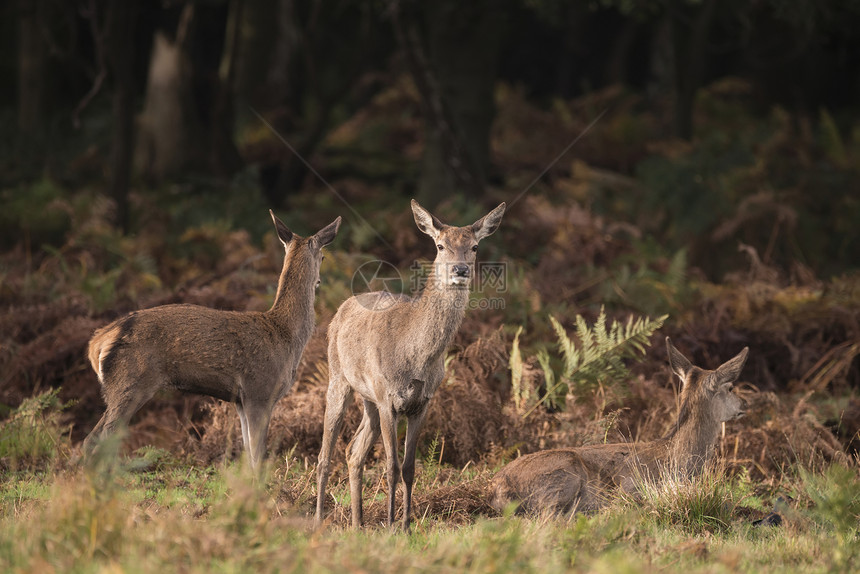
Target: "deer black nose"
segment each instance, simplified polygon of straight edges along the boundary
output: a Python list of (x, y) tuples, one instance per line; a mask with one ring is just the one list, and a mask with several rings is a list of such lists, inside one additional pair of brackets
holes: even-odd
[(459, 277), (468, 277), (470, 273), (470, 270), (468, 265), (461, 264), (457, 264), (452, 267), (454, 274)]

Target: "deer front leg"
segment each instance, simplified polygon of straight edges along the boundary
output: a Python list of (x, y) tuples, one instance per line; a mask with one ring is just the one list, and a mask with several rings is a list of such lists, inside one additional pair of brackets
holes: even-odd
[(400, 477), (400, 471), (398, 461), (398, 448), (397, 444), (396, 415), (389, 407), (384, 407), (379, 410), (381, 432), (386, 455), (387, 464), (386, 469), (386, 476), (388, 483), (388, 504), (387, 525), (391, 526), (394, 522), (395, 510), (396, 492)]
[(403, 530), (408, 531), (410, 525), (412, 506), (412, 492), (415, 473), (415, 457), (418, 437), (423, 426), (427, 410), (427, 404), (417, 413), (408, 417), (407, 429), (404, 458), (402, 469), (402, 476), (404, 481), (403, 520)]

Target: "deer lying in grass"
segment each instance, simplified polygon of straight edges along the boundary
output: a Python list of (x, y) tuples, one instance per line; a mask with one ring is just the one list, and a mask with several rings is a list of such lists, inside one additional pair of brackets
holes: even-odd
[(659, 480), (661, 473), (677, 471), (687, 476), (699, 474), (707, 461), (713, 457), (715, 443), (723, 422), (738, 418), (744, 414), (745, 402), (731, 390), (747, 359), (748, 347), (712, 372), (692, 365), (666, 338), (671, 370), (682, 380), (681, 409), (674, 429), (663, 438), (648, 442), (598, 445), (548, 450), (519, 457), (501, 470), (491, 482), (492, 504), (499, 511), (516, 502), (519, 512), (564, 514), (593, 511), (603, 505), (614, 488), (633, 493), (642, 479)]
[(133, 312), (96, 331), (89, 344), (88, 357), (98, 376), (107, 409), (84, 443), (84, 453), (92, 452), (99, 438), (109, 435), (121, 425), (127, 425), (132, 416), (160, 390), (170, 389), (210, 396), (234, 403), (239, 414), (244, 446), (252, 467), (258, 470), (264, 456), (269, 423), (274, 405), (292, 387), (301, 355), (314, 327), (314, 300), (322, 257), (321, 249), (333, 241), (339, 228), (340, 217), (311, 237), (303, 238), (293, 233), (270, 211), (279, 238), (286, 251), (273, 306), (267, 312), (241, 312), (217, 310), (189, 304), (167, 305)]
[(504, 203), (470, 226), (456, 227), (445, 225), (413, 200), (412, 211), (418, 228), (433, 239), (437, 247), (437, 254), (424, 291), (415, 298), (383, 292), (366, 293), (351, 298), (342, 304), (330, 325), (328, 353), (330, 379), (327, 394), (323, 439), (318, 461), (318, 491), (316, 523), (321, 525), (332, 451), (339, 435), (346, 407), (355, 392), (363, 399), (364, 411), (360, 425), (348, 448), (348, 463), (353, 527), (362, 525), (362, 482), (364, 461), (381, 433), (387, 458), (388, 506), (387, 522), (392, 525), (395, 513), (395, 494), (401, 474), (398, 463), (396, 420), (402, 414), (408, 422), (402, 471), (404, 485), (403, 528), (409, 527), (417, 439), (426, 415), (429, 402), (443, 378), (445, 352), (463, 320), (469, 297), (469, 283), (478, 243), (498, 229), (505, 209)]

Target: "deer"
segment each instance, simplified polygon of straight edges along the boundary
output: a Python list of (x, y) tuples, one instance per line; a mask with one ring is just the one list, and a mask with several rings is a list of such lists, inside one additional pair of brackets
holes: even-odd
[[(322, 443), (317, 466), (317, 499), (315, 523), (318, 528), (322, 525), (332, 452), (340, 433), (346, 408), (356, 393), (363, 401), (363, 414), (357, 430), (347, 447), (347, 461), (351, 498), (351, 515), (353, 528), (363, 525), (362, 486), (365, 459), (381, 434), (386, 457), (387, 501), (387, 527), (394, 525), (396, 492), (401, 476), (404, 484), (402, 524), (404, 531), (410, 526), (417, 441), (427, 413), (429, 403), (444, 377), (446, 351), (462, 322), (469, 300), (469, 286), (479, 242), (496, 231), (500, 224), (506, 207), (504, 202), (472, 224), (464, 227), (448, 226), (412, 199), (411, 206), (415, 222), (419, 230), (433, 239), (438, 251), (423, 290), (413, 297), (382, 291), (359, 294), (345, 301), (338, 309), (328, 328), (328, 357), (330, 378), (327, 390)], [(397, 419), (406, 417), (407, 426), (402, 467), (398, 460)]]
[(694, 366), (666, 337), (666, 343), (671, 370), (682, 382), (679, 414), (673, 428), (662, 438), (648, 442), (607, 444), (545, 450), (519, 457), (504, 467), (495, 475), (490, 484), (491, 506), (500, 512), (513, 505), (519, 514), (570, 515), (579, 512), (594, 512), (607, 503), (613, 491), (621, 491), (635, 495), (643, 480), (658, 482), (669, 471), (688, 477), (697, 476), (714, 456), (714, 446), (724, 422), (743, 417), (747, 403), (732, 390), (747, 359), (748, 347), (713, 371)]
[(134, 311), (95, 331), (88, 345), (88, 359), (97, 375), (107, 410), (84, 441), (83, 452), (90, 455), (102, 439), (128, 424), (133, 415), (159, 391), (172, 390), (213, 397), (234, 404), (239, 416), (244, 449), (252, 469), (259, 470), (265, 453), (268, 428), (274, 406), (293, 386), (302, 353), (314, 329), (314, 308), (315, 292), (319, 285), (322, 248), (334, 241), (341, 222), (340, 216), (312, 236), (304, 238), (294, 233), (270, 210), (277, 235), (286, 250), (273, 305), (265, 312), (220, 310), (189, 304), (172, 304)]

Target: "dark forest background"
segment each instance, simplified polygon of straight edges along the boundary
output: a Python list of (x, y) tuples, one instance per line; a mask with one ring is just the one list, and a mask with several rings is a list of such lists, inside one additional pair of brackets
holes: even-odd
[[(611, 318), (670, 315), (658, 338), (669, 335), (696, 364), (713, 368), (748, 344), (752, 352), (743, 377), (759, 391), (786, 393), (781, 413), (811, 406), (806, 392), (821, 398), (814, 433), (828, 426), (829, 444), (856, 449), (860, 363), (860, 1), (850, 0), (490, 0), (421, 2), (404, 0), (16, 0), (0, 9), (0, 203), (0, 415), (45, 389), (62, 387), (76, 442), (90, 429), (102, 410), (96, 378), (83, 358), (92, 330), (133, 309), (178, 301), (229, 309), (265, 310), (272, 302), (280, 260), (266, 209), (273, 208), (297, 233), (308, 234), (342, 214), (346, 222), (326, 261), (318, 301), (318, 332), (307, 348), (295, 392), (284, 400), (270, 440), (313, 456), (318, 445), (325, 377), (325, 326), (349, 291), (354, 270), (370, 258), (384, 259), (404, 270), (433, 251), (412, 223), (408, 200), (413, 196), (448, 222), (466, 225), (503, 200), (510, 205), (499, 233), (482, 244), (480, 259), (508, 263), (504, 308), (470, 311), (453, 350), (463, 364), (450, 374), (454, 404), (433, 423), (449, 441), (445, 456), (460, 463), (487, 455), (490, 443), (454, 444), (464, 436), (451, 425), (487, 407), (488, 440), (499, 448), (519, 440), (525, 450), (572, 440), (566, 430), (550, 441), (537, 424), (568, 429), (556, 415), (576, 393), (572, 383), (559, 389), (533, 424), (502, 419), (500, 405), (511, 405), (510, 349), (520, 325), (525, 383), (540, 397), (559, 362), (550, 313), (572, 332), (578, 313), (592, 321), (603, 306)], [(231, 414), (202, 399), (161, 399), (138, 419), (136, 444), (179, 445), (198, 456), (207, 447), (222, 454)], [(599, 409), (577, 411), (585, 418), (625, 407), (629, 434), (645, 437), (661, 433), (665, 417), (649, 418), (653, 426), (635, 431), (637, 416), (669, 408), (658, 391), (612, 396), (601, 390)], [(655, 345), (637, 373), (644, 388), (668, 389), (662, 345)], [(467, 401), (477, 393), (457, 385), (486, 385), (479, 403)], [(491, 350), (475, 366), (472, 344)]]
[[(106, 1), (21, 0), (4, 4), (0, 50), (0, 112), (7, 135), (0, 172), (5, 215), (3, 245), (8, 248), (28, 232), (35, 243), (59, 241), (59, 229), (46, 223), (21, 223), (33, 216), (13, 211), (39, 209), (28, 183), (49, 179), (63, 196), (91, 182), (114, 201), (113, 222), (127, 234), (141, 223), (128, 197), (172, 183), (187, 183), (184, 193), (205, 193), (241, 178), (271, 207), (288, 208), (292, 197), (318, 182), (296, 155), (310, 160), (331, 181), (347, 175), (402, 195), (415, 195), (431, 207), (455, 195), (481, 199), (489, 189), (516, 188), (516, 165), (491, 145), (502, 89), (540, 110), (558, 114), (565, 134), (546, 133), (562, 145), (546, 147), (531, 167), (535, 176), (596, 116), (607, 109), (595, 132), (620, 122), (610, 148), (594, 155), (586, 139), (545, 177), (568, 171), (573, 157), (633, 179), (644, 188), (639, 197), (608, 198), (610, 189), (591, 197), (601, 210), (626, 209), (625, 217), (651, 221), (650, 231), (676, 246), (695, 242), (741, 208), (762, 237), (745, 239), (784, 266), (794, 259), (825, 273), (855, 267), (858, 260), (858, 195), (852, 155), (858, 139), (857, 104), (860, 99), (860, 3), (850, 0), (823, 3), (810, 0), (717, 1), (713, 0), (440, 2), (301, 0)], [(798, 149), (785, 167), (767, 161), (765, 182), (723, 181), (733, 167), (753, 164), (771, 119), (782, 122), (799, 144), (816, 143), (814, 151)], [(360, 134), (361, 145), (338, 146), (331, 135), (375, 102), (416, 122), (406, 133)], [(294, 154), (263, 127), (257, 112), (296, 149)], [(381, 104), (380, 96), (400, 84), (405, 98)], [(766, 234), (777, 220), (776, 235), (796, 234), (788, 244)], [(726, 271), (717, 260), (704, 265), (709, 272)], [(568, 103), (590, 97), (591, 105), (573, 108)], [(656, 141), (677, 148), (672, 153), (657, 149)], [(696, 149), (684, 154), (684, 142), (692, 142)], [(679, 160), (668, 166), (654, 156)]]

